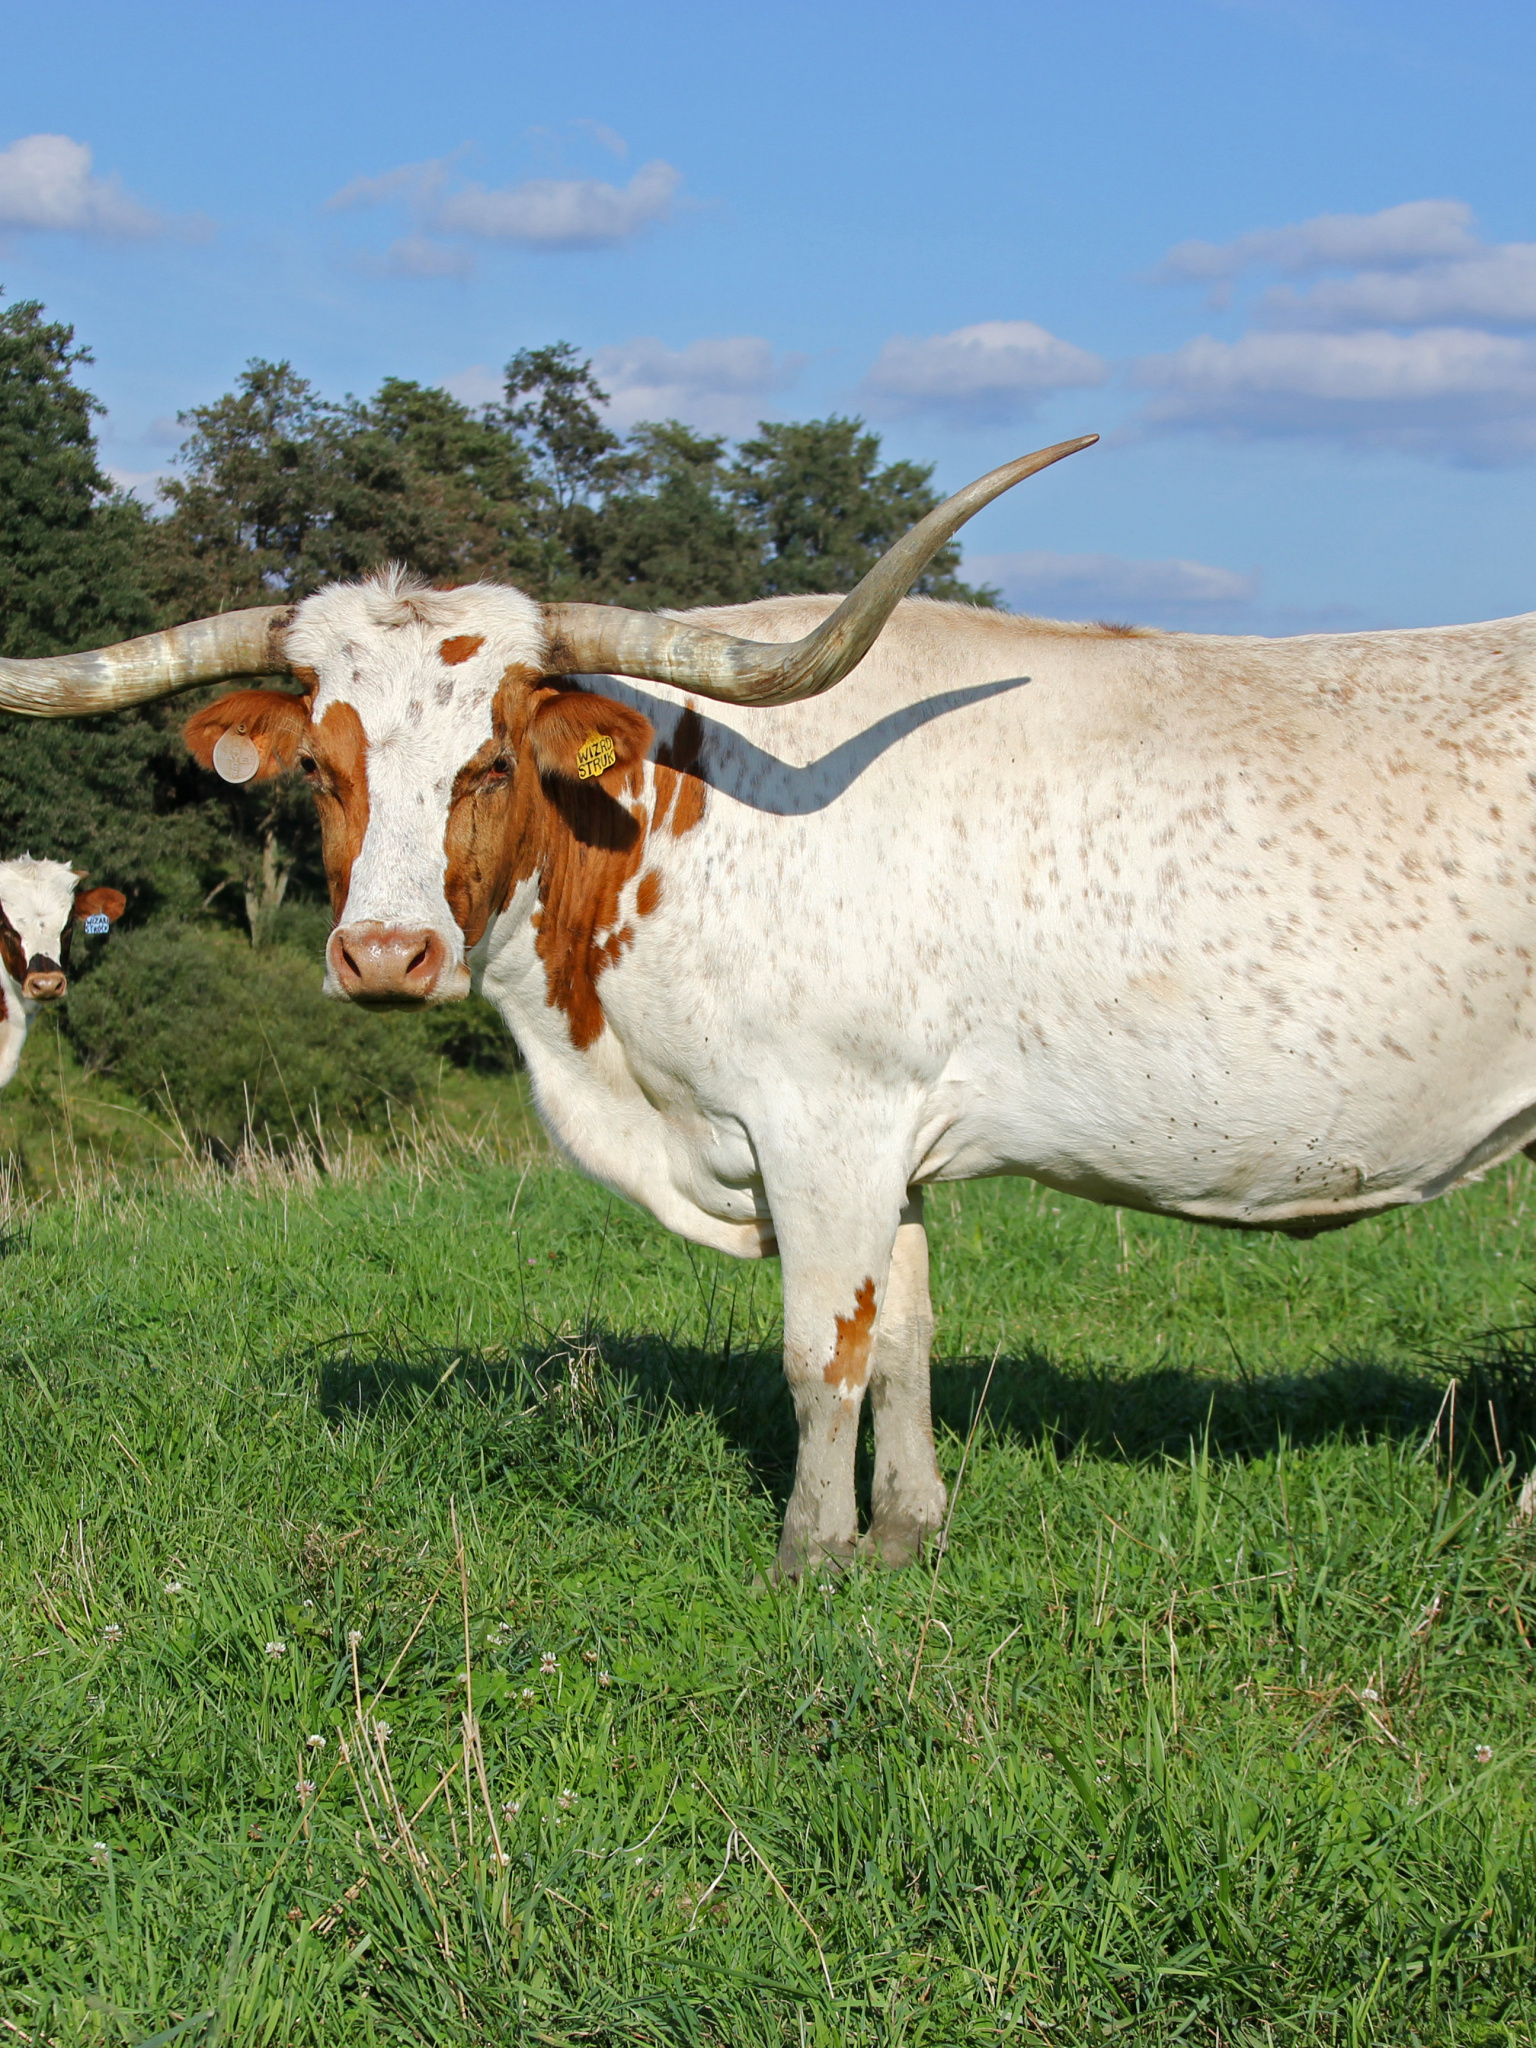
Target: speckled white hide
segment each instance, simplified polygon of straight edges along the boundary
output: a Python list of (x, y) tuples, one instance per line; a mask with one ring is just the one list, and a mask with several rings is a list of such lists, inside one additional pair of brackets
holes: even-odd
[[(74, 895), (79, 878), (67, 865), (49, 860), (33, 860), (29, 855), (0, 863), (0, 903), (18, 933), (28, 959), (38, 956), (57, 961), (61, 956), (63, 934), (73, 914)], [(12, 1081), (20, 1061), (30, 1021), (39, 1006), (23, 996), (22, 989), (0, 961), (0, 993), (4, 999), (0, 1030), (0, 1088)]]

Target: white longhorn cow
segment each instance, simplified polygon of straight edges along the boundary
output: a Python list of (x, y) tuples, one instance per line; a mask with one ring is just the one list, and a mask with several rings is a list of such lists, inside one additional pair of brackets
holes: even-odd
[(122, 915), (126, 900), (117, 890), (98, 887), (77, 895), (81, 876), (65, 864), (28, 855), (0, 863), (0, 1089), (9, 1083), (17, 1072), (30, 1022), (39, 1006), (59, 1000), (66, 992), (73, 925), (100, 917), (112, 922)]
[(876, 1467), (868, 1550), (905, 1560), (945, 1509), (928, 1414), (929, 1303), (922, 1189), (937, 1181), (1013, 1172), (1103, 1202), (1223, 1224), (1309, 1232), (1442, 1193), (1536, 1136), (1536, 616), (1468, 627), (1265, 641), (1062, 625), (897, 597), (961, 516), (1068, 445), (995, 473), (933, 516), (849, 599), (786, 599), (670, 620), (533, 601), (498, 586), (431, 592), (395, 575), (325, 590), (287, 613), (184, 629), (232, 636), (221, 655), (186, 642), (10, 671), (13, 708), (98, 708), (107, 689), (149, 696), (206, 676), (289, 667), (301, 692), (236, 691), (190, 720), (193, 753), (239, 779), (299, 763), (315, 788), (335, 909), (326, 986), (359, 1002), (443, 1001), (480, 984), (519, 1038), (544, 1122), (576, 1163), (698, 1243), (782, 1262), (786, 1371), (800, 1423), (799, 1458), (779, 1555), (789, 1573), (858, 1548), (853, 1449), (864, 1391), (873, 1397)]

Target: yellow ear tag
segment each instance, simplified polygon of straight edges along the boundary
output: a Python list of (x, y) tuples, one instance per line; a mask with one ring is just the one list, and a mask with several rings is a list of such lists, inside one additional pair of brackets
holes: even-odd
[(579, 779), (590, 779), (598, 776), (616, 764), (617, 754), (614, 739), (605, 733), (595, 732), (581, 746), (576, 756)]

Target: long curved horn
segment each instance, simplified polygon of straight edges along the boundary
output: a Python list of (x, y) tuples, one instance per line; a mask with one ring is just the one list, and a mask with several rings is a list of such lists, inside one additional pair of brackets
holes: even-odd
[(840, 683), (870, 648), (894, 608), (933, 557), (966, 520), (1012, 486), (1048, 466), (1095, 443), (1095, 434), (1050, 446), (999, 468), (964, 488), (920, 521), (878, 561), (836, 611), (808, 636), (789, 645), (750, 641), (682, 620), (602, 605), (556, 603), (543, 607), (548, 641), (548, 674), (609, 674), (670, 684), (714, 700), (773, 706), (814, 696)]
[(236, 677), (280, 673), (288, 669), (282, 635), (293, 614), (289, 607), (269, 606), (230, 612), (85, 653), (27, 659), (0, 659), (0, 710), (41, 717), (79, 716), (111, 712), (207, 683)]

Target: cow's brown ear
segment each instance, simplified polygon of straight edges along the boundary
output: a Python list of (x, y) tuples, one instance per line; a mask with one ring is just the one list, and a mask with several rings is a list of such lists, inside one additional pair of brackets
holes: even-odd
[(216, 769), (228, 781), (266, 780), (292, 765), (310, 720), (307, 698), (279, 690), (241, 690), (224, 697), (194, 714), (187, 722), (182, 733), (189, 750), (203, 767)]
[(120, 891), (109, 887), (95, 887), (76, 895), (73, 908), (75, 922), (83, 922), (88, 916), (103, 915), (111, 922), (116, 922), (126, 910), (126, 898)]
[(653, 737), (652, 723), (640, 712), (606, 698), (577, 691), (563, 691), (549, 698), (534, 715), (527, 737), (539, 774), (576, 782), (598, 781), (613, 794), (626, 771), (644, 759)]

